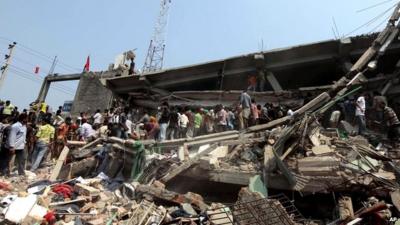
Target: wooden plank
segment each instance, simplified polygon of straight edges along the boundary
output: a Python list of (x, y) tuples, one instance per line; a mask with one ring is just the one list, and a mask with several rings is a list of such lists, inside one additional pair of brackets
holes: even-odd
[(70, 150), (69, 149), (67, 146), (65, 146), (62, 151), (53, 170), (51, 175), (49, 179), (51, 182), (56, 181), (58, 177), (64, 163), (64, 162), (68, 155)]
[(298, 143), (299, 142), (293, 142), (286, 151), (280, 158), (282, 159), (280, 160), (283, 160), (297, 147)]

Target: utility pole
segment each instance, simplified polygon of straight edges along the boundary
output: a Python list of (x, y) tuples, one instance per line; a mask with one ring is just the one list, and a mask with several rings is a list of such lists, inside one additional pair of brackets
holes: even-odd
[(160, 11), (159, 15), (157, 19), (156, 25), (154, 29), (154, 33), (150, 43), (148, 51), (142, 71), (142, 73), (153, 72), (161, 70), (163, 65), (164, 53), (165, 48), (166, 30), (168, 22), (168, 14), (171, 2), (171, 0), (161, 0)]
[(8, 71), (9, 66), (11, 63), (11, 61), (14, 49), (17, 43), (15, 42), (14, 42), (8, 46), (9, 52), (8, 54), (4, 56), (6, 61), (4, 65), (0, 68), (1, 73), (0, 78), (0, 90), (4, 84), (5, 79)]

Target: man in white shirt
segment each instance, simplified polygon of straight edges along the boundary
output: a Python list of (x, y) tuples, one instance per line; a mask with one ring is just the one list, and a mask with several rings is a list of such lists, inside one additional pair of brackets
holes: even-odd
[(179, 114), (179, 138), (186, 138), (187, 136), (187, 126), (189, 122), (189, 119), (188, 118), (183, 111)]
[(85, 141), (89, 142), (93, 140), (95, 137), (96, 133), (91, 124), (89, 124), (85, 118), (83, 119), (82, 120), (82, 125), (80, 134), (82, 139)]
[(358, 126), (358, 134), (361, 135), (366, 131), (366, 122), (365, 117), (366, 103), (364, 95), (362, 93), (357, 99), (355, 104), (356, 108), (355, 113), (356, 119)]
[(97, 125), (101, 125), (102, 123), (102, 115), (99, 108), (98, 110), (97, 108), (97, 110), (93, 117), (94, 121), (94, 123), (92, 124)]

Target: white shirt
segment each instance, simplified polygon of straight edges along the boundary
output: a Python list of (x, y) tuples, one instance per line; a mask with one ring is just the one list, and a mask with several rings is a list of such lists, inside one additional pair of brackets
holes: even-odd
[(102, 117), (101, 113), (96, 113), (96, 115), (95, 113), (93, 117), (94, 119), (94, 124), (101, 124), (102, 122)]
[(128, 118), (125, 123), (126, 126), (128, 130), (126, 131), (128, 134), (132, 134), (132, 124), (133, 124)]
[(81, 136), (84, 138), (82, 139), (87, 139), (88, 137), (95, 136), (96, 134), (95, 130), (91, 127), (93, 126), (88, 123), (84, 123), (83, 125), (82, 123)]
[(180, 127), (185, 128), (186, 128), (189, 121), (187, 116), (183, 113), (182, 113), (179, 118), (179, 123)]
[(289, 109), (287, 112), (287, 116), (293, 116), (294, 114), (293, 110)]
[(365, 116), (365, 112), (366, 106), (365, 98), (362, 96), (361, 96), (357, 99), (356, 104), (356, 108), (355, 115), (358, 116)]

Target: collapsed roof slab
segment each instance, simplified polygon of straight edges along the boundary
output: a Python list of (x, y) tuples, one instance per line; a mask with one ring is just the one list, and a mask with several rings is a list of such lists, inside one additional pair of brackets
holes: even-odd
[[(206, 63), (164, 70), (158, 72), (135, 76), (116, 77), (105, 80), (106, 86), (112, 90), (115, 94), (122, 95), (143, 90), (155, 88), (171, 92), (176, 91), (211, 90), (242, 90), (246, 88), (248, 83), (248, 76), (253, 75), (257, 75), (257, 69), (261, 66), (255, 55), (263, 54), (263, 67), (268, 71), (272, 72), (284, 90), (295, 89), (304, 86), (313, 86), (330, 84), (344, 73), (342, 69), (343, 65), (352, 63), (370, 46), (376, 35), (361, 36), (340, 40), (332, 40), (310, 44), (244, 55)], [(400, 43), (396, 42), (391, 45), (387, 54), (392, 56), (400, 54)], [(268, 91), (272, 90), (272, 86), (268, 85), (266, 87)], [(393, 58), (388, 56), (388, 59)]]

